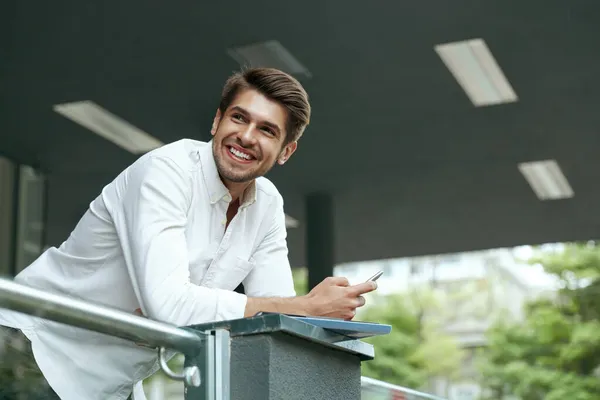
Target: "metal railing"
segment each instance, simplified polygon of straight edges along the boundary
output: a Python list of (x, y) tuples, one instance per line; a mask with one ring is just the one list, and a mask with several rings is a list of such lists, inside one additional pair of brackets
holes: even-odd
[(408, 388), (392, 384), (364, 376), (361, 376), (361, 391), (363, 400), (394, 400), (398, 399), (407, 400), (419, 400), (423, 399), (432, 400), (446, 400), (446, 399)]
[[(229, 365), (218, 364), (215, 371), (214, 355), (208, 351), (222, 351), (218, 346), (224, 346), (221, 340), (215, 339), (227, 334), (222, 332), (208, 332), (194, 331), (149, 319), (132, 314), (68, 297), (47, 292), (4, 279), (0, 279), (0, 307), (84, 329), (132, 341), (141, 346), (158, 349), (159, 364), (165, 375), (172, 379), (184, 382), (186, 386), (199, 387), (203, 379), (207, 388), (204, 398), (215, 399), (215, 390), (211, 382), (206, 382), (206, 377), (220, 377), (228, 371)], [(196, 358), (202, 364), (186, 366), (181, 373), (173, 372), (167, 364), (166, 348)], [(216, 398), (224, 399), (229, 397), (220, 396)], [(199, 367), (205, 368), (202, 372)]]
[(172, 325), (155, 321), (118, 310), (43, 291), (8, 280), (0, 279), (0, 308), (5, 308), (61, 323), (129, 340), (151, 347), (164, 347), (188, 354), (196, 352), (204, 342), (201, 332), (195, 332)]

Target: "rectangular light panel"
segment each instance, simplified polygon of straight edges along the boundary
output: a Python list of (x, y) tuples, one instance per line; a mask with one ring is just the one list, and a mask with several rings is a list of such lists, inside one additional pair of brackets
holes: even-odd
[(540, 161), (520, 163), (518, 167), (536, 195), (541, 200), (553, 200), (570, 198), (574, 196), (574, 192), (555, 159)]
[(139, 129), (123, 119), (113, 114), (91, 101), (79, 101), (77, 102), (58, 104), (53, 106), (54, 111), (92, 131), (102, 137), (114, 143), (120, 147), (134, 154), (141, 154), (162, 146), (162, 142), (145, 132)]
[(519, 101), (517, 96), (483, 39), (474, 39), (437, 45), (434, 49), (475, 106), (486, 106)]

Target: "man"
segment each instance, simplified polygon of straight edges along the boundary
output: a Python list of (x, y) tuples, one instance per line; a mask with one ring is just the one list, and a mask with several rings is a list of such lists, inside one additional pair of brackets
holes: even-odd
[[(297, 149), (298, 141), (309, 122), (311, 110), (306, 92), (294, 78), (275, 69), (250, 69), (234, 75), (226, 82), (211, 131), (213, 137), (210, 143), (181, 140), (145, 154), (110, 183), (92, 203), (68, 239), (58, 248), (50, 248), (15, 278), (21, 283), (131, 312), (138, 309), (148, 318), (183, 326), (252, 316), (260, 311), (335, 317), (351, 319), (357, 307), (364, 305), (363, 294), (377, 288), (372, 282), (352, 286), (343, 278), (327, 278), (307, 295), (296, 297), (287, 252), (283, 199), (272, 183), (262, 177), (276, 164), (284, 165)], [(31, 342), (36, 361), (52, 389), (63, 399), (125, 399), (131, 394), (132, 386), (157, 371), (156, 352), (123, 340), (3, 310), (0, 314), (0, 324), (20, 329)], [(233, 291), (241, 282), (246, 294)]]

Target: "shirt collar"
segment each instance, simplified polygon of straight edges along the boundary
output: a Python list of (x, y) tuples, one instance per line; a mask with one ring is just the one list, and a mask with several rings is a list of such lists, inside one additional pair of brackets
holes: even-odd
[[(219, 176), (215, 161), (213, 151), (213, 143), (211, 139), (206, 145), (201, 147), (198, 151), (205, 185), (211, 204), (214, 204), (222, 200), (229, 202), (232, 200), (228, 190)], [(242, 195), (240, 203), (240, 207), (243, 208), (253, 204), (256, 200), (256, 181), (254, 180), (246, 189)]]

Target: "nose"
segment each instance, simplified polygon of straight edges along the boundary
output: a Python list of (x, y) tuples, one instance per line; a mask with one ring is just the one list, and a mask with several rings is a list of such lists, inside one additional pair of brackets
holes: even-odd
[(256, 128), (255, 124), (251, 123), (251, 124), (246, 125), (244, 129), (239, 132), (238, 136), (243, 145), (250, 145), (254, 144), (256, 138), (255, 137), (255, 132)]

